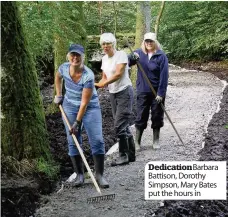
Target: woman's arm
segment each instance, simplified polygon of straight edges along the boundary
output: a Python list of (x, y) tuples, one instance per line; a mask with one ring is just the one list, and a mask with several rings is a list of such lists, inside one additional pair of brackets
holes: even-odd
[(114, 82), (120, 79), (124, 73), (126, 65), (128, 64), (124, 63), (120, 63), (122, 64), (117, 64), (116, 66), (116, 70), (114, 74), (107, 80), (104, 82), (104, 86), (105, 86)]
[(100, 81), (101, 82), (94, 84), (97, 86), (102, 88), (103, 87), (116, 81), (120, 79), (122, 76), (125, 70), (125, 68), (127, 64), (128, 63), (120, 63), (122, 64), (117, 64), (116, 66), (116, 70), (114, 74), (113, 74), (108, 80), (106, 76), (106, 78), (107, 79), (102, 82)]
[(56, 96), (62, 96), (62, 78), (61, 74), (57, 71), (55, 75), (55, 84), (56, 92)]
[(164, 97), (166, 94), (168, 83), (168, 76), (169, 78), (168, 71), (168, 60), (166, 56), (167, 55), (163, 55), (161, 58), (160, 67), (160, 79), (157, 95), (162, 96), (160, 97)]
[(91, 88), (83, 88), (82, 95), (81, 106), (80, 104), (79, 112), (78, 112), (76, 120), (79, 121), (81, 121), (86, 111), (87, 106), (90, 101), (91, 98), (93, 93), (93, 89)]
[(107, 77), (103, 71), (102, 73), (102, 78), (99, 82), (94, 84), (96, 87), (101, 87), (102, 86), (103, 88), (103, 84), (107, 79)]

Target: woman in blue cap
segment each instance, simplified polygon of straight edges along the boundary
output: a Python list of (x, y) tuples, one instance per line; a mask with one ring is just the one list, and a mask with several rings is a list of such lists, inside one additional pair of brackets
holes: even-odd
[[(84, 48), (78, 44), (72, 44), (69, 48), (67, 56), (68, 62), (66, 62), (61, 65), (56, 73), (55, 78), (56, 95), (54, 101), (57, 105), (62, 104), (64, 110), (71, 126), (72, 126), (70, 132), (64, 120), (68, 143), (68, 154), (70, 157), (77, 176), (73, 186), (81, 186), (84, 182), (84, 166), (78, 150), (75, 145), (71, 133), (75, 134), (80, 145), (82, 145), (81, 129), (83, 125), (87, 133), (94, 161), (96, 173), (96, 179), (101, 188), (108, 188), (109, 185), (103, 176), (104, 168), (104, 153), (105, 155), (104, 142), (102, 132), (102, 122), (101, 111), (97, 92), (94, 85), (94, 73), (88, 67), (84, 65)], [(62, 79), (64, 79), (66, 92), (64, 96), (62, 96)]]

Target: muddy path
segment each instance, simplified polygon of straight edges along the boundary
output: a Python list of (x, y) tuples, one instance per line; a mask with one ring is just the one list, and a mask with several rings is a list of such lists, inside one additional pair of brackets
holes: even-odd
[[(202, 152), (202, 147), (207, 131), (207, 127), (210, 119), (217, 109), (222, 93), (223, 83), (216, 77), (209, 73), (182, 69), (174, 66), (170, 71), (170, 76), (166, 104), (166, 108), (185, 144), (183, 147), (179, 141), (167, 119), (165, 119), (165, 125), (161, 132), (161, 149), (155, 151), (151, 149), (152, 134), (149, 124), (143, 136), (142, 143), (142, 149), (137, 152), (137, 158), (135, 162), (128, 165), (114, 168), (110, 166), (110, 159), (118, 153), (107, 157), (105, 165), (105, 174), (110, 184), (110, 189), (101, 191), (104, 193), (115, 193), (117, 198), (113, 201), (87, 205), (86, 198), (97, 194), (90, 180), (86, 178), (86, 184), (81, 188), (65, 188), (58, 194), (58, 186), (55, 192), (45, 197), (47, 202), (36, 210), (35, 216), (47, 216), (66, 217), (70, 216), (107, 217), (115, 217), (130, 216), (134, 217), (145, 216), (198, 216), (196, 215), (184, 215), (180, 210), (180, 215), (172, 214), (173, 211), (177, 212), (182, 206), (182, 212), (185, 208), (181, 204), (175, 207), (174, 203), (165, 202), (165, 206), (161, 208), (159, 201), (144, 201), (144, 166), (150, 161), (198, 160), (202, 153), (209, 158), (210, 149), (208, 145), (211, 141), (210, 136), (207, 136), (205, 140), (205, 147)], [(228, 156), (223, 154), (227, 147), (221, 146), (216, 153), (220, 153), (215, 158), (220, 160), (219, 156), (224, 159)], [(221, 215), (203, 215), (204, 216), (225, 216), (226, 209), (221, 204)], [(223, 134), (219, 134), (219, 138), (215, 140), (216, 144), (223, 140), (227, 143), (227, 136), (224, 140)], [(221, 119), (224, 121), (224, 114), (227, 119), (227, 113), (223, 113), (219, 116), (217, 121)], [(109, 138), (108, 145), (116, 141), (112, 138)], [(215, 130), (209, 131), (207, 132), (214, 136)], [(172, 210), (169, 215), (167, 215), (167, 210)], [(206, 209), (210, 213), (210, 205)], [(105, 117), (110, 118), (109, 125), (111, 122), (111, 117)], [(109, 129), (113, 129), (110, 124)], [(134, 126), (131, 130), (134, 131)]]

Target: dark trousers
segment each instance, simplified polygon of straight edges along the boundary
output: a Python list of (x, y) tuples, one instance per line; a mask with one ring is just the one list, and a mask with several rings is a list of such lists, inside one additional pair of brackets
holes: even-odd
[[(149, 118), (149, 113), (151, 109), (151, 119), (152, 123), (151, 128), (160, 128), (164, 126), (164, 112), (161, 107), (157, 102), (153, 93), (152, 92), (146, 93), (148, 92), (140, 92), (138, 93), (137, 94), (137, 103), (136, 101), (137, 109), (137, 115), (135, 123), (135, 127), (142, 130), (146, 129), (148, 120)], [(164, 106), (165, 101), (165, 97), (164, 97), (162, 102)]]
[(124, 136), (129, 137), (133, 136), (132, 135), (129, 128), (129, 123), (130, 117), (132, 113), (133, 103), (133, 90), (132, 86), (128, 86), (127, 88), (117, 93), (110, 93), (110, 98), (112, 110), (112, 112), (114, 120), (114, 125), (117, 138), (118, 137)]

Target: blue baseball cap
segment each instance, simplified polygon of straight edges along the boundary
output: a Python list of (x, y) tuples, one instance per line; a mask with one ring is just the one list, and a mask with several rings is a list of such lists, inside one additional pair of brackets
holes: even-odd
[(83, 46), (82, 46), (78, 44), (71, 44), (69, 48), (69, 52), (68, 50), (69, 53), (75, 52), (81, 55), (84, 54), (84, 50)]

